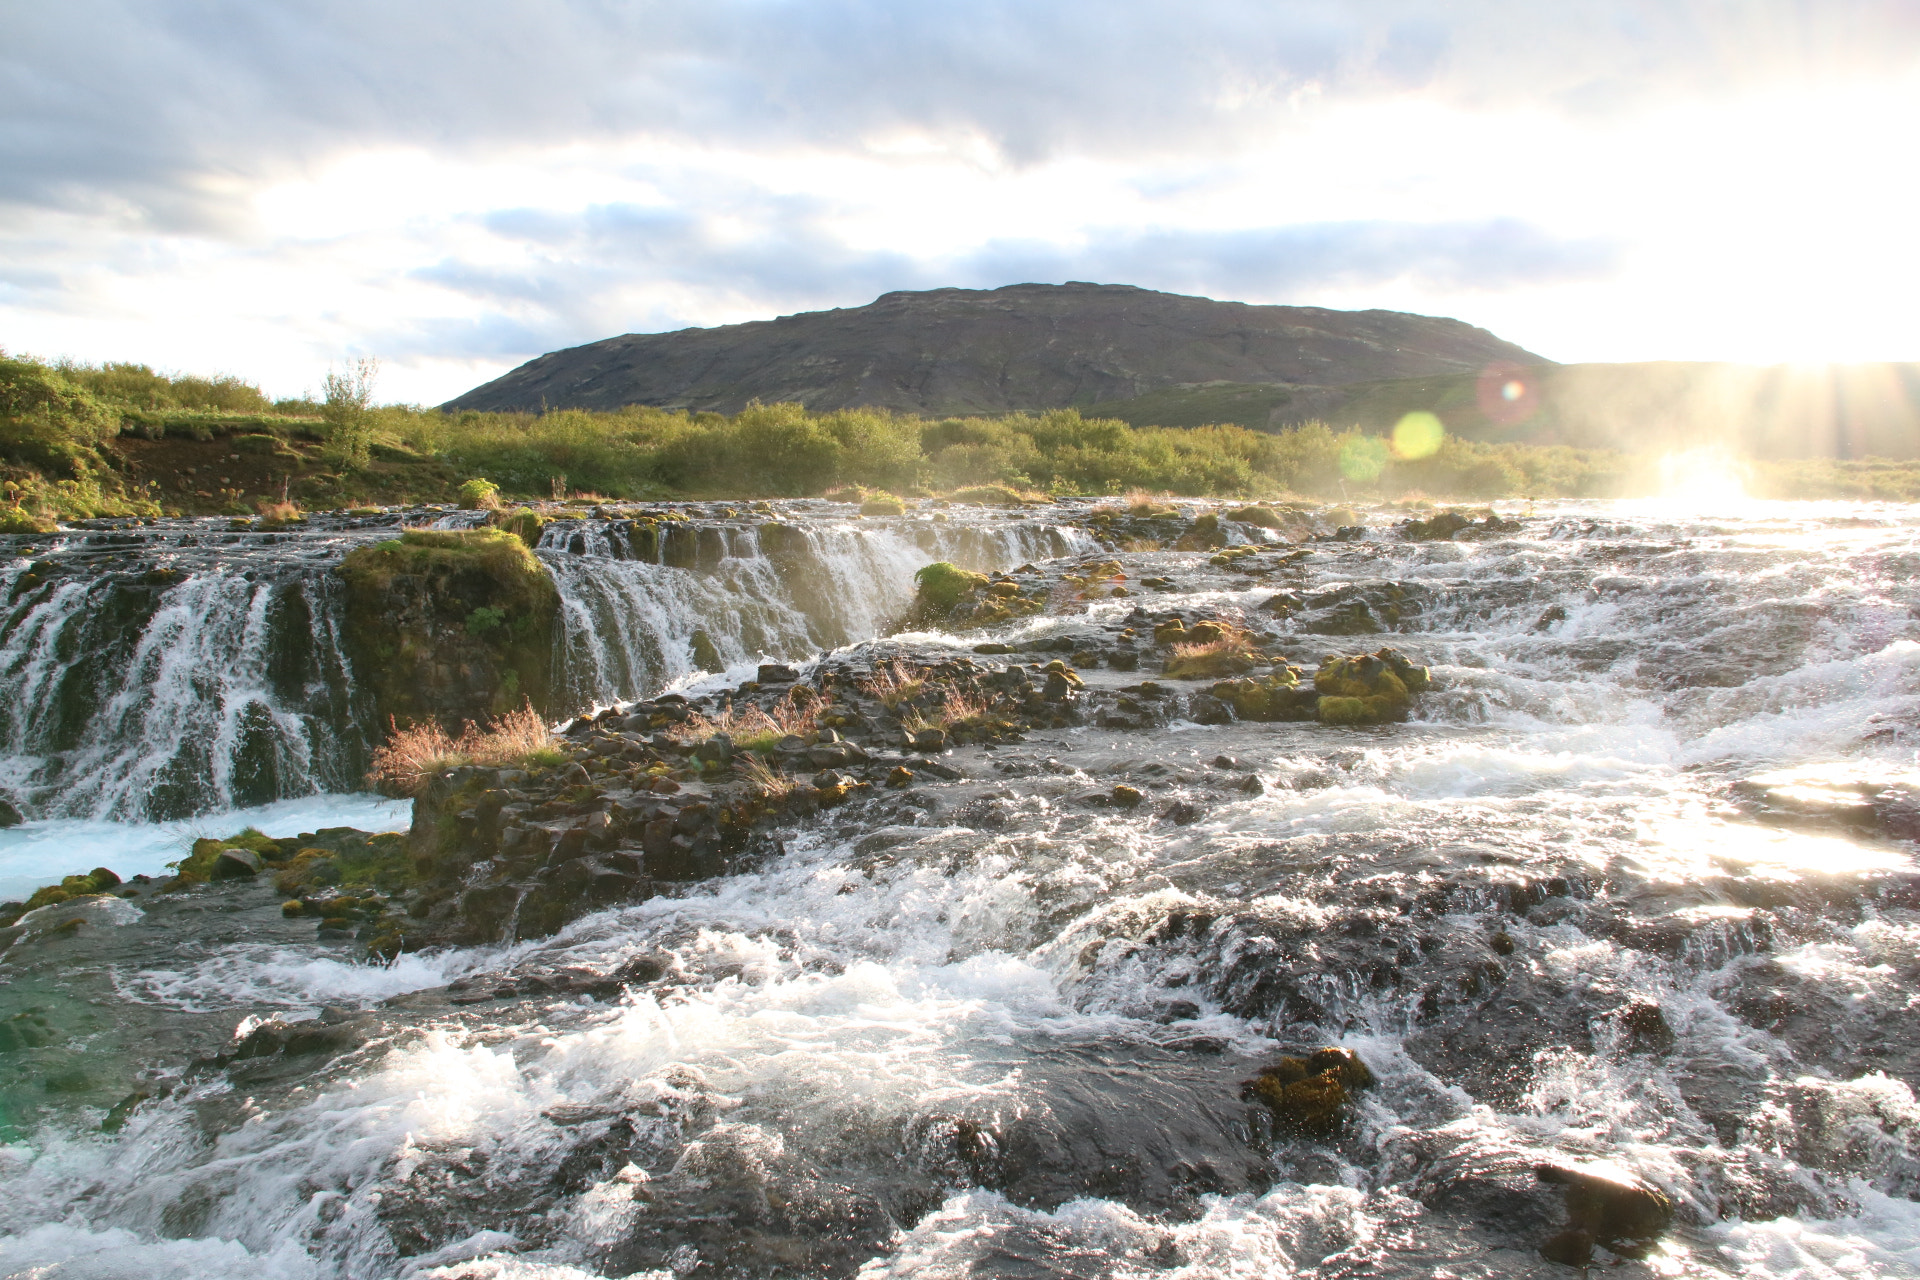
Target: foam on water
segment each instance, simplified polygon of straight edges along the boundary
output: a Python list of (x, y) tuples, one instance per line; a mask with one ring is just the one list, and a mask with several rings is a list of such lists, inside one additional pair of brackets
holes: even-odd
[[(1420, 636), (1447, 687), (1414, 724), (1385, 731), (1268, 728), (1242, 755), (1268, 788), (1179, 827), (1075, 809), (1091, 771), (1019, 789), (1004, 827), (926, 824), (869, 844), (816, 831), (755, 871), (577, 921), (556, 938), (507, 951), (406, 958), (391, 970), (361, 970), (287, 950), (237, 948), (176, 971), (124, 974), (128, 997), (183, 1005), (360, 1003), (494, 968), (561, 963), (607, 971), (642, 953), (670, 958), (672, 980), (611, 1005), (556, 1001), (517, 1007), (510, 1020), (434, 1021), (383, 1057), (225, 1131), (205, 1150), (190, 1117), (222, 1087), (143, 1108), (119, 1138), (51, 1130), (6, 1155), (0, 1274), (331, 1276), (429, 1275), (494, 1280), (580, 1280), (639, 1212), (625, 1171), (566, 1198), (544, 1246), (477, 1231), (403, 1262), (382, 1227), (383, 1204), (440, 1196), (449, 1162), (482, 1153), (503, 1184), (550, 1168), (567, 1150), (567, 1107), (633, 1114), (664, 1157), (681, 1141), (667, 1118), (698, 1112), (708, 1120), (675, 1169), (767, 1168), (793, 1158), (847, 1168), (957, 1114), (1012, 1114), (1033, 1105), (1034, 1060), (1064, 1046), (1161, 1046), (1171, 994), (1196, 1007), (1179, 1026), (1251, 1055), (1311, 1041), (1356, 1047), (1380, 1078), (1361, 1106), (1356, 1149), (1301, 1156), (1264, 1195), (1203, 1195), (1191, 1220), (1159, 1219), (1098, 1197), (1036, 1211), (990, 1191), (955, 1191), (861, 1270), (862, 1276), (1472, 1274), (1481, 1244), (1420, 1198), (1454, 1173), (1554, 1159), (1614, 1160), (1668, 1191), (1692, 1219), (1647, 1265), (1668, 1276), (1858, 1277), (1920, 1274), (1920, 1114), (1905, 1084), (1870, 1072), (1844, 1081), (1804, 1075), (1781, 1036), (1728, 1014), (1722, 986), (1757, 955), (1749, 908), (1685, 904), (1686, 888), (1730, 871), (1781, 886), (1909, 867), (1905, 845), (1734, 820), (1722, 801), (1725, 779), (1764, 766), (1853, 762), (1910, 769), (1920, 645), (1879, 596), (1845, 607), (1889, 634), (1850, 644), (1851, 624), (1793, 629), (1765, 672), (1735, 689), (1642, 650), (1738, 629), (1745, 583), (1768, 599), (1853, 573), (1846, 557), (1905, 549), (1911, 524), (1888, 525), (1809, 552), (1821, 513), (1790, 511), (1764, 530), (1589, 506), (1552, 537), (1391, 548), (1394, 576), (1446, 586), (1439, 628)], [(1285, 1012), (1230, 1013), (1191, 953), (1159, 955), (1142, 940), (1173, 909), (1240, 914), (1308, 931), (1337, 925), (1343, 900), (1316, 877), (1429, 882), (1479, 858), (1522, 878), (1620, 877), (1676, 895), (1661, 918), (1690, 926), (1685, 947), (1632, 947), (1571, 887), (1553, 912), (1502, 918), (1516, 973), (1559, 990), (1655, 1001), (1676, 1042), (1669, 1057), (1627, 1052), (1613, 1023), (1593, 1028), (1593, 1049), (1543, 1049), (1522, 1092), (1494, 1104), (1428, 1069), (1409, 1047), (1418, 992), (1376, 993), (1348, 973), (1320, 973), (1318, 1026)], [(1853, 1003), (1895, 999), (1920, 950), (1920, 926), (1892, 908), (1812, 938), (1777, 938), (1764, 960)], [(1587, 517), (1644, 522), (1632, 539), (1696, 538), (1698, 566), (1665, 579), (1679, 605), (1637, 587), (1596, 598), (1535, 578), (1543, 565), (1588, 554)], [(1778, 1101), (1762, 1127), (1721, 1133), (1693, 1090), (1699, 1083)], [(1158, 597), (1183, 608), (1257, 605), (1267, 592), (1235, 589)], [(632, 600), (678, 589), (662, 566), (631, 565)], [(686, 611), (657, 595), (657, 648), (681, 644)], [(1430, 927), (1478, 934), (1477, 907), (1464, 895)], [(1185, 725), (1156, 754), (1210, 752), (1211, 738)], [(1504, 582), (1516, 592), (1479, 617), (1457, 601)], [(994, 634), (1039, 639), (1071, 624), (1029, 619)], [(1487, 1274), (1529, 1274), (1535, 1256), (1485, 1258)], [(597, 661), (611, 691), (632, 677), (610, 647)], [(1818, 552), (1816, 570), (1757, 560)], [(1565, 619), (1538, 626), (1544, 607), (1565, 601)], [(1056, 735), (1093, 755), (1091, 734)]]

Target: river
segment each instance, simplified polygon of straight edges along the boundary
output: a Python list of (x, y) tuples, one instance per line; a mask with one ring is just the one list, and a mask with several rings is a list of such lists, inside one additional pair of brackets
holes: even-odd
[[(959, 780), (926, 787), (908, 817), (824, 819), (787, 830), (780, 852), (746, 871), (578, 920), (553, 938), (365, 964), (282, 919), (265, 886), (123, 909), (82, 940), (20, 943), (0, 961), (0, 1014), (41, 1042), (8, 1051), (0, 1276), (111, 1277), (1053, 1276), (1568, 1276), (1537, 1249), (1561, 1223), (1537, 1164), (1610, 1163), (1667, 1195), (1676, 1225), (1624, 1274), (1730, 1277), (1920, 1276), (1920, 878), (1910, 837), (1920, 834), (1920, 508), (1729, 501), (1703, 510), (1650, 502), (1502, 505), (1507, 525), (1468, 540), (1406, 541), (1385, 515), (1259, 578), (1180, 550), (1119, 551), (1127, 576), (1169, 585), (977, 632), (899, 635), (897, 651), (929, 660), (1172, 612), (1257, 618), (1304, 659), (1391, 643), (1435, 675), (1411, 722), (1374, 728), (1258, 723), (1077, 726), (948, 754)], [(31, 820), (0, 837), (0, 876), (17, 889), (101, 862), (130, 875), (182, 837), (255, 814), (269, 833), (402, 816), (352, 789), (368, 748), (329, 622), (328, 565), (394, 522), (342, 520), (271, 544), (203, 522), (65, 533), (9, 565), (0, 646), (0, 784)], [(1093, 552), (1079, 506), (858, 520), (826, 504), (775, 504), (806, 549), (781, 562), (744, 517), (694, 510), (703, 537), (673, 563), (633, 560), (592, 521), (550, 526), (539, 550), (563, 592), (562, 671), (580, 706), (738, 682), (764, 656), (798, 661), (883, 634), (929, 558), (994, 569)], [(1239, 1086), (1276, 1055), (1328, 1044), (1354, 1049), (1377, 1077), (1338, 1136), (1309, 1140), (1271, 1132)], [(363, 1033), (332, 1059), (192, 1068), (264, 1018), (320, 1015)], [(1394, 610), (1382, 637), (1311, 630), (1355, 600)], [(687, 649), (695, 628), (719, 642), (729, 674), (699, 673)], [(1090, 669), (1090, 689), (1126, 689), (1153, 673)], [(1147, 793), (1135, 810), (1088, 801), (1119, 782)], [(108, 1107), (132, 1091), (151, 1095), (105, 1132)], [(1303, 602), (1290, 618), (1258, 612), (1279, 589)]]

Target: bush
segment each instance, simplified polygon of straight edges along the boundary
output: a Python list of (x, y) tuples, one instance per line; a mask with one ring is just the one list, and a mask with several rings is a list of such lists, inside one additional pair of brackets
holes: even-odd
[(460, 506), (468, 510), (497, 510), (501, 505), (497, 497), (500, 487), (487, 479), (475, 477), (464, 482), (459, 486)]
[(378, 362), (370, 358), (361, 358), (342, 371), (329, 371), (324, 380), (324, 400), (320, 413), (326, 424), (327, 453), (330, 460), (348, 469), (363, 469), (370, 463), (375, 421), (372, 408), (373, 385), (377, 376)]

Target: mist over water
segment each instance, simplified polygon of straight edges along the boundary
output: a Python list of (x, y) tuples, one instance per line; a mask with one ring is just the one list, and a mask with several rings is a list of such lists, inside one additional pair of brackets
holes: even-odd
[[(892, 826), (814, 823), (751, 871), (579, 920), (553, 939), (357, 966), (277, 925), (265, 899), (239, 915), (116, 924), (89, 963), (57, 974), (9, 959), (42, 1003), (92, 1000), (169, 1048), (223, 1040), (244, 1017), (374, 1010), (378, 1034), (324, 1069), (196, 1076), (130, 1031), (84, 1033), (155, 1097), (103, 1134), (107, 1087), (9, 1104), (0, 1276), (860, 1276), (1569, 1276), (1535, 1250), (1559, 1224), (1531, 1187), (1535, 1163), (1609, 1160), (1669, 1194), (1678, 1226), (1630, 1275), (1920, 1276), (1920, 1012), (1920, 872), (1898, 816), (1920, 770), (1920, 509), (1742, 503), (1727, 517), (1663, 504), (1558, 503), (1511, 511), (1521, 529), (1468, 542), (1317, 542), (1291, 578), (1254, 583), (1191, 552), (1122, 553), (1130, 580), (1164, 574), (1172, 589), (1094, 605), (1087, 617), (1252, 610), (1282, 586), (1310, 607), (1265, 625), (1314, 655), (1394, 644), (1436, 675), (1411, 723), (1372, 730), (1296, 724), (1067, 729), (951, 757), (968, 777)], [(783, 509), (792, 539), (717, 519), (656, 560), (637, 559), (592, 525), (552, 525), (539, 550), (563, 590), (565, 679), (578, 702), (604, 704), (692, 677), (691, 632), (707, 629), (728, 663), (805, 655), (883, 632), (931, 558), (995, 568), (1094, 548), (1059, 518), (864, 521)], [(121, 646), (219, 654), (215, 684), (172, 683), (162, 666), (119, 663), (84, 687), (87, 707), (137, 707), (76, 738), (27, 717), (7, 722), (10, 785), (52, 814), (138, 817), (141, 780), (172, 768), (202, 785), (190, 809), (235, 804), (244, 749), (177, 766), (182, 741), (271, 740), (275, 797), (346, 789), (322, 764), (351, 721), (325, 715), (330, 664), (323, 571), (338, 550), (238, 583), (200, 568), (129, 613)], [(1238, 1087), (1275, 1055), (1326, 1044), (1355, 1048), (1378, 1076), (1346, 1135), (1314, 1142), (1265, 1130)], [(0, 640), (0, 682), (43, 705), (65, 634), (102, 616), (54, 576), (32, 595), (15, 592)], [(313, 620), (302, 679), (279, 684), (244, 661), (272, 614), (292, 579)], [(1382, 636), (1305, 633), (1314, 605), (1393, 586), (1402, 620)], [(944, 655), (1080, 625), (1046, 617), (975, 635), (900, 637), (908, 651)], [(607, 998), (577, 994), (554, 975), (614, 974), (644, 956), (666, 976)], [(1758, 813), (1740, 783), (1783, 773), (1778, 812)], [(1085, 803), (1120, 780), (1152, 801), (1130, 812)], [(1095, 690), (1151, 675), (1086, 670)]]

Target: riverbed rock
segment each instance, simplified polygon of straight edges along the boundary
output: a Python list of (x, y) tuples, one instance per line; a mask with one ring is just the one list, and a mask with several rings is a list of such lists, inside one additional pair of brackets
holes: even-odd
[(260, 855), (251, 849), (238, 846), (228, 846), (221, 849), (215, 857), (211, 870), (211, 878), (217, 880), (256, 876), (266, 868)]
[(1534, 1171), (1541, 1182), (1564, 1186), (1568, 1225), (1566, 1230), (1548, 1240), (1541, 1248), (1542, 1256), (1569, 1266), (1584, 1267), (1590, 1263), (1596, 1244), (1621, 1255), (1636, 1257), (1645, 1254), (1672, 1225), (1675, 1210), (1670, 1197), (1619, 1166), (1599, 1162), (1586, 1164), (1542, 1164)]
[(1319, 696), (1315, 712), (1322, 723), (1341, 725), (1378, 725), (1405, 719), (1410, 710), (1413, 695), (1430, 688), (1430, 678), (1425, 667), (1417, 667), (1394, 649), (1384, 648), (1376, 653), (1324, 660), (1315, 675), (1314, 688)]
[(1355, 1095), (1374, 1084), (1373, 1073), (1351, 1049), (1325, 1046), (1305, 1058), (1286, 1056), (1242, 1086), (1245, 1099), (1263, 1103), (1273, 1115), (1277, 1129), (1290, 1135), (1322, 1139), (1335, 1136), (1348, 1124)]

